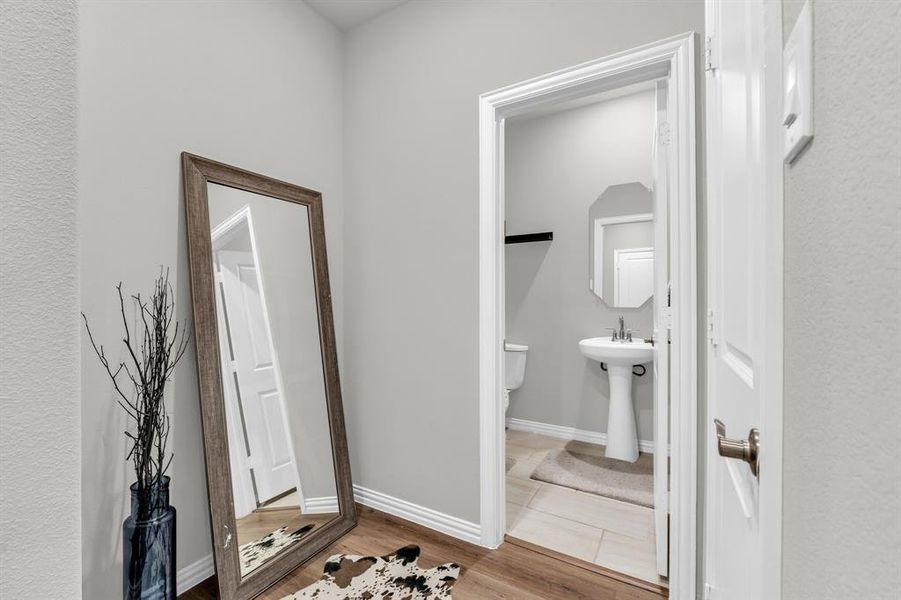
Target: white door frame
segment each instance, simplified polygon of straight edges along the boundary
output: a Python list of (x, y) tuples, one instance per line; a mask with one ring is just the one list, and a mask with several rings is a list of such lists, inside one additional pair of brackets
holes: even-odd
[[(761, 137), (765, 140), (762, 159), (766, 172), (764, 187), (765, 239), (761, 245), (766, 251), (759, 258), (764, 266), (763, 303), (760, 310), (764, 326), (757, 332), (766, 351), (759, 369), (763, 374), (758, 383), (762, 400), (759, 426), (761, 442), (758, 462), (762, 481), (767, 482), (759, 488), (758, 507), (762, 554), (762, 597), (768, 600), (780, 600), (782, 595), (783, 383), (783, 281), (784, 259), (783, 223), (783, 156), (782, 101), (783, 29), (781, 0), (763, 0), (757, 3), (763, 14), (759, 22), (763, 30), (757, 32), (763, 41), (765, 63), (760, 70), (765, 74), (760, 83), (763, 91), (756, 115), (748, 115), (758, 126)], [(706, 88), (707, 103), (706, 140), (708, 225), (713, 225), (721, 201), (716, 183), (721, 131), (714, 128), (719, 120), (714, 112), (719, 105), (720, 86), (716, 78), (716, 60), (722, 40), (718, 37), (721, 0), (705, 0), (705, 29), (707, 36), (709, 72)], [(715, 458), (714, 405), (712, 372), (708, 369), (705, 444), (707, 448), (707, 483), (711, 481), (711, 459)], [(713, 346), (720, 334), (716, 295), (708, 284), (708, 317), (707, 365), (714, 364)], [(711, 553), (717, 550), (705, 543), (704, 550), (705, 577), (710, 577), (713, 571)], [(713, 261), (716, 253), (714, 236), (708, 236), (708, 253)], [(704, 524), (706, 540), (713, 525), (709, 509)], [(707, 508), (714, 506), (710, 493), (712, 486), (708, 484)], [(743, 23), (744, 27), (756, 26), (751, 23)]]
[(674, 157), (670, 181), (670, 251), (672, 286), (672, 371), (675, 375), (671, 393), (671, 435), (672, 469), (670, 508), (670, 598), (694, 599), (696, 586), (697, 412), (697, 297), (695, 129), (695, 34), (690, 32), (490, 92), (480, 97), (480, 333), (480, 494), (481, 544), (494, 549), (502, 543), (505, 532), (505, 468), (503, 386), (504, 287), (504, 119), (558, 102), (642, 82), (667, 78), (669, 86), (668, 107), (670, 117), (668, 133)]

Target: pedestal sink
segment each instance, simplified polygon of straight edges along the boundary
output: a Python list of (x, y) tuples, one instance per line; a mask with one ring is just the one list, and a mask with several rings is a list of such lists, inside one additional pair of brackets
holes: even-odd
[(632, 398), (632, 366), (653, 363), (654, 348), (652, 344), (642, 341), (613, 340), (605, 337), (584, 339), (579, 342), (580, 352), (587, 358), (606, 364), (610, 383), (610, 397), (606, 453), (607, 457), (632, 462), (636, 461), (639, 455), (637, 431)]

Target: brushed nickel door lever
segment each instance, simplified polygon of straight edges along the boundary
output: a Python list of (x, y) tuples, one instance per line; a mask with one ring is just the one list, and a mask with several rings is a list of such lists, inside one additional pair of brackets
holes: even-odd
[(759, 478), (759, 467), (758, 460), (760, 444), (759, 443), (759, 430), (755, 428), (750, 429), (747, 440), (738, 440), (727, 438), (725, 425), (719, 419), (714, 419), (716, 430), (718, 454), (723, 457), (742, 460), (748, 464), (753, 475)]

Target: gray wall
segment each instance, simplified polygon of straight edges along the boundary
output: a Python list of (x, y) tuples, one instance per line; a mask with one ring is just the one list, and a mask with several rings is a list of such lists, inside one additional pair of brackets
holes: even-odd
[(305, 498), (337, 496), (328, 421), (310, 238), (308, 210), (303, 206), (224, 186), (214, 184), (208, 186), (211, 227), (215, 227), (246, 205), (250, 210), (272, 340), (283, 389), (288, 429), (296, 455), (295, 460)]
[[(81, 304), (89, 314), (97, 337), (115, 349), (119, 331), (114, 285), (121, 279), (128, 290), (147, 290), (161, 264), (171, 265), (181, 318), (191, 317), (179, 152), (185, 150), (322, 191), (339, 341), (342, 333), (342, 44), (339, 32), (301, 2), (86, 2), (80, 3), (79, 52), (79, 175)], [(126, 512), (126, 489), (133, 476), (124, 460), (124, 416), (114, 405), (111, 386), (83, 339), (82, 383), (84, 436), (82, 443), (84, 596), (88, 598), (111, 598), (121, 594), (121, 524)], [(178, 568), (209, 555), (211, 546), (193, 348), (169, 387), (173, 418), (173, 503), (179, 511)]]
[[(783, 598), (790, 599), (896, 598), (901, 584), (901, 471), (895, 449), (901, 421), (901, 312), (898, 307), (901, 296), (901, 114), (901, 76), (901, 15), (898, 2), (818, 2), (814, 3), (815, 139), (796, 164), (785, 170), (785, 329)], [(797, 16), (799, 4), (785, 4), (786, 36)]]
[(703, 31), (703, 3), (662, 1), (618, 3), (502, 2), (410, 2), (348, 33), (346, 46), (346, 182), (348, 202), (345, 227), (347, 332), (343, 376), (354, 476), (358, 484), (474, 522), (479, 520), (478, 325), (478, 130), (477, 101), (479, 94), (541, 74), (691, 30)]
[(81, 427), (79, 378), (80, 350), (78, 303), (79, 285), (76, 216), (77, 181), (76, 134), (77, 9), (74, 2), (0, 2), (0, 126), (0, 241), (0, 408), (0, 532), (0, 598), (75, 599), (81, 595)]
[[(507, 232), (511, 234), (553, 230), (554, 240), (549, 243), (521, 244), (506, 246), (506, 339), (529, 346), (524, 385), (511, 393), (509, 417), (606, 433), (609, 402), (609, 379), (598, 363), (582, 356), (577, 347), (580, 339), (609, 335), (607, 328), (616, 326), (619, 314), (625, 316), (626, 326), (650, 336), (654, 314), (651, 301), (639, 308), (611, 308), (588, 288), (590, 241), (589, 209), (608, 187), (635, 181), (652, 188), (654, 179), (652, 155), (655, 124), (655, 91), (647, 91), (532, 119), (511, 120), (505, 126), (505, 183)], [(653, 377), (634, 377), (634, 402), (640, 439), (653, 440)], [(615, 203), (613, 215), (654, 212), (647, 191), (625, 206), (609, 193), (594, 209), (602, 210)], [(650, 223), (616, 226), (650, 228), (653, 246), (653, 230)], [(605, 245), (614, 236), (605, 235)]]

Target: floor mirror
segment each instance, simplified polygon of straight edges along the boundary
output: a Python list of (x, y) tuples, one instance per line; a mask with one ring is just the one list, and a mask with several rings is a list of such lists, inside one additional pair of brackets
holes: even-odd
[(337, 362), (321, 193), (183, 152), (184, 192), (198, 371), (214, 556), (220, 596), (224, 600), (253, 598), (353, 528), (356, 522)]

